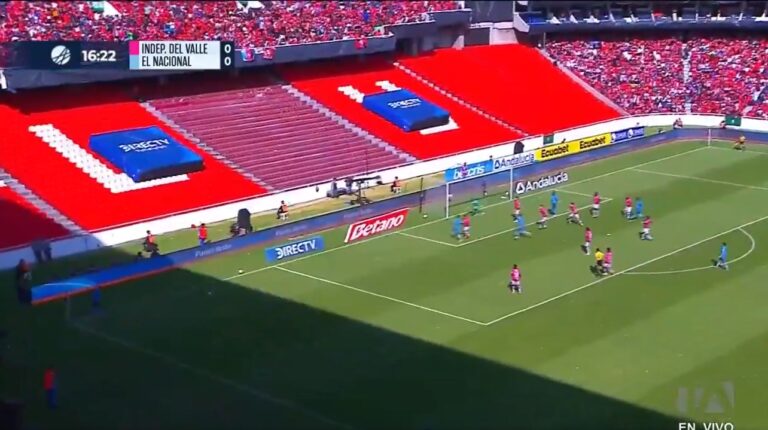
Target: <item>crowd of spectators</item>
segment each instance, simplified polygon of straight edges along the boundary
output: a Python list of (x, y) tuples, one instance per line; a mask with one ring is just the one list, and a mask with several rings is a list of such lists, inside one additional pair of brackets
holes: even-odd
[(683, 77), (682, 42), (676, 39), (631, 41), (589, 41), (581, 39), (554, 41), (547, 44), (546, 51), (561, 65), (570, 69), (590, 85), (605, 95), (622, 108), (632, 114), (638, 114), (652, 112), (685, 112), (685, 87)]
[[(712, 112), (734, 114), (742, 114), (751, 106), (750, 111), (757, 105), (759, 111), (759, 97), (768, 82), (768, 74), (765, 69), (768, 64), (768, 39), (737, 38), (702, 38), (693, 40), (687, 43), (690, 53), (691, 78), (687, 86), (693, 112)], [(755, 112), (746, 112), (752, 116)]]
[(764, 38), (740, 37), (736, 35), (728, 37), (693, 37), (688, 40), (674, 38), (588, 41), (584, 40), (557, 40), (547, 44), (546, 50), (559, 64), (572, 70), (586, 82), (604, 94), (622, 108), (632, 114), (655, 112), (691, 112), (747, 115), (768, 118), (768, 39)]
[(383, 34), (385, 25), (426, 21), (430, 12), (458, 9), (457, 1), (285, 1), (241, 2), (229, 1), (114, 1), (105, 6), (105, 2), (67, 1), (52, 2), (26, 1), (0, 2), (0, 42), (23, 40), (96, 40), (103, 41), (148, 40), (233, 40), (241, 47), (259, 48), (302, 43), (369, 37)]

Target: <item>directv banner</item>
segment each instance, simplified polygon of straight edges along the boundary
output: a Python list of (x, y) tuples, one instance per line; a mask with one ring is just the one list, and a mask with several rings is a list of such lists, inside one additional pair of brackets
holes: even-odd
[(616, 143), (637, 138), (644, 137), (644, 127), (635, 127), (631, 128), (613, 132), (611, 134), (611, 139), (613, 143)]
[(482, 162), (467, 164), (458, 167), (447, 169), (445, 172), (445, 182), (450, 183), (460, 181), (487, 174), (492, 173), (494, 169), (494, 164), (490, 159)]
[(295, 257), (321, 251), (324, 249), (324, 239), (320, 236), (313, 237), (292, 242), (274, 247), (265, 249), (265, 256), (268, 263), (278, 262), (288, 258)]

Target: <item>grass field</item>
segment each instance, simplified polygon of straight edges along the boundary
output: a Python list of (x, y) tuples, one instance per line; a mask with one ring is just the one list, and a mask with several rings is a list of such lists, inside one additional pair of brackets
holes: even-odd
[[(509, 202), (494, 196), (484, 201), (485, 213), (473, 219), (473, 239), (459, 243), (450, 237), (450, 220), (412, 218), (404, 230), (344, 246), (344, 228), (324, 233), (328, 251), (267, 267), (261, 250), (222, 257), (104, 291), (104, 312), (91, 314), (87, 297), (72, 299), (68, 321), (63, 302), (23, 309), (13, 303), (11, 291), (3, 291), (2, 311), (9, 336), (3, 356), (7, 373), (0, 382), (0, 393), (25, 401), (25, 420), (30, 428), (191, 429), (223, 428), (488, 429), (677, 429), (680, 421), (731, 423), (738, 429), (767, 429), (768, 356), (768, 154), (755, 147), (744, 153), (696, 141), (652, 148), (569, 169), (570, 182), (559, 188), (562, 211), (570, 199), (585, 208), (594, 190), (609, 198), (599, 219), (582, 216), (595, 233), (595, 246), (614, 248), (616, 275), (597, 278), (587, 270), (593, 259), (579, 252), (584, 230), (555, 217), (546, 231), (531, 230), (533, 237), (513, 241)], [(640, 224), (619, 217), (624, 195), (643, 196), (648, 214), (654, 217), (654, 241), (639, 241)], [(61, 407), (54, 411), (46, 410), (40, 388), (43, 367), (53, 364), (59, 371)], [(524, 274), (524, 295), (511, 295), (505, 286), (511, 264), (519, 264)], [(537, 204), (546, 202), (549, 190), (524, 196), (523, 211), (533, 223)], [(709, 267), (724, 240), (730, 245), (731, 271)]]

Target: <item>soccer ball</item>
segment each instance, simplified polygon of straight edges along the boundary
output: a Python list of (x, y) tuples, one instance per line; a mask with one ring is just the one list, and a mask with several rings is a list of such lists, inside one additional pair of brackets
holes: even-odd
[(424, 219), (428, 218), (428, 214), (423, 214), (422, 216)]
[(238, 269), (238, 274), (243, 274), (244, 272), (241, 268), (239, 271)]

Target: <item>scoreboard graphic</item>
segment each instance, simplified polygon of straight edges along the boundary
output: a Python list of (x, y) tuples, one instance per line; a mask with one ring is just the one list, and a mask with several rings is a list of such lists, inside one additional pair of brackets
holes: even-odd
[(45, 41), (43, 42), (19, 42), (7, 43), (0, 45), (0, 67), (14, 67), (37, 70), (90, 69), (176, 71), (211, 70), (224, 70), (234, 68), (236, 54), (234, 43), (229, 41), (131, 41), (127, 42)]

